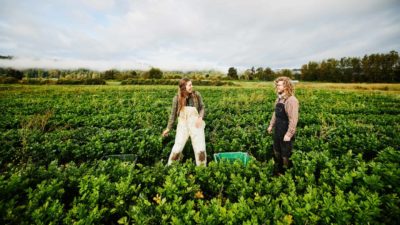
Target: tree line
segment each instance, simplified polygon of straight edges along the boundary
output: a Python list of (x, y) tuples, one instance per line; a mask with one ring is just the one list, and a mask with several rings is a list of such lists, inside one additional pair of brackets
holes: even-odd
[(338, 82), (369, 82), (373, 83), (378, 82), (385, 82), (387, 83), (400, 82), (400, 58), (398, 52), (392, 51), (385, 54), (376, 54), (366, 55), (362, 58), (356, 57), (344, 57), (339, 60), (332, 58), (318, 62), (311, 61), (307, 64), (305, 64), (299, 69), (290, 70), (286, 69), (275, 71), (268, 67), (264, 68), (260, 67), (256, 69), (253, 67), (243, 72), (240, 76), (234, 67), (229, 67), (227, 75), (230, 79), (239, 80), (237, 79), (250, 80), (263, 80), (270, 81), (280, 76), (286, 76), (295, 79), (305, 81)]
[(286, 76), (291, 78), (294, 79), (300, 79), (300, 75), (299, 70), (282, 69), (282, 70), (275, 71), (273, 70), (269, 67), (263, 68), (264, 67), (259, 67), (256, 69), (253, 67), (249, 69), (246, 69), (243, 73), (239, 74), (238, 73), (237, 69), (231, 66), (228, 70), (227, 76), (229, 79), (236, 80), (252, 80), (267, 81), (271, 81), (278, 77), (282, 76)]
[(121, 71), (113, 69), (102, 72), (85, 69), (69, 70), (47, 69), (31, 69), (19, 70), (11, 68), (0, 68), (0, 83), (8, 82), (12, 83), (24, 78), (61, 79), (92, 79), (115, 80), (140, 79), (179, 79), (183, 77), (188, 77), (195, 80), (248, 80), (271, 81), (280, 76), (286, 76), (296, 80), (309, 81), (332, 82), (385, 82), (387, 83), (400, 82), (400, 58), (398, 52), (392, 51), (385, 54), (376, 54), (366, 55), (362, 58), (356, 57), (344, 57), (339, 60), (332, 58), (318, 62), (311, 61), (307, 64), (305, 64), (299, 69), (284, 69), (275, 71), (268, 67), (265, 68), (261, 67), (256, 68), (252, 67), (243, 72), (239, 73), (235, 67), (230, 67), (226, 74), (216, 71), (190, 71), (186, 72), (178, 71), (162, 71), (157, 68), (152, 68), (147, 71), (135, 70), (129, 70)]
[(333, 59), (324, 60), (321, 62), (310, 62), (302, 66), (301, 71), (301, 80), (308, 81), (337, 82), (388, 82), (386, 83), (400, 82), (400, 60), (398, 52), (392, 51), (386, 54), (378, 54), (366, 55), (362, 58), (354, 57), (344, 57), (339, 60)]
[(143, 71), (129, 70), (121, 71), (114, 69), (108, 70), (103, 72), (95, 71), (87, 69), (65, 70), (53, 69), (48, 70), (44, 69), (31, 69), (19, 70), (11, 68), (0, 68), (0, 77), (4, 77), (13, 78), (20, 80), (24, 78), (31, 79), (31, 78), (36, 79), (38, 78), (43, 79), (68, 79), (72, 80), (77, 79), (93, 79), (116, 80), (122, 80), (139, 78), (148, 79), (159, 79), (163, 77), (163, 73), (160, 69), (152, 68), (148, 71)]

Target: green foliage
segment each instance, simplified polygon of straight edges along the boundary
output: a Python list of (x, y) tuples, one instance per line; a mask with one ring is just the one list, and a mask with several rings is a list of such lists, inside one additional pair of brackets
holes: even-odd
[[(65, 78), (57, 79), (46, 79), (38, 78), (40, 79), (32, 78), (24, 78), (18, 83), (24, 84), (43, 85), (55, 84), (62, 85), (105, 85), (106, 81), (102, 79), (96, 78), (92, 78), (74, 79), (70, 78), (66, 79)], [(1, 78), (0, 81), (1, 83)]]
[[(172, 98), (176, 93), (176, 86), (55, 86), (5, 85), (0, 90), (0, 107), (3, 111), (0, 121), (0, 224), (9, 224), (201, 224), (396, 224), (399, 219), (400, 211), (399, 185), (400, 181), (400, 153), (399, 98), (394, 94), (379, 92), (333, 91), (300, 88), (295, 91), (301, 108), (292, 161), (294, 166), (282, 176), (273, 177), (272, 138), (266, 132), (275, 99), (274, 88), (198, 87), (206, 105), (206, 135), (208, 162), (207, 167), (195, 167), (193, 152), (189, 142), (184, 149), (184, 161), (168, 167), (164, 166), (174, 143), (175, 132), (165, 139), (160, 136), (167, 123)], [(247, 152), (254, 157), (246, 167), (240, 162), (231, 163), (212, 161), (213, 153), (239, 151)], [(137, 158), (137, 163), (105, 158), (113, 154), (134, 154)]]
[(237, 80), (238, 78), (237, 70), (233, 67), (230, 67), (228, 70), (227, 76), (231, 79)]
[(19, 80), (17, 78), (13, 77), (0, 77), (0, 84), (15, 84), (19, 82)]
[(89, 78), (85, 79), (61, 79), (57, 80), (56, 84), (65, 84), (72, 85), (70, 84), (77, 85), (102, 85), (106, 84), (105, 80), (97, 78)]
[(0, 68), (0, 78), (5, 77), (14, 78), (18, 80), (22, 79), (23, 75), (23, 72), (20, 71), (12, 68)]
[[(120, 85), (173, 85), (177, 86), (179, 82), (178, 80), (168, 79), (170, 80), (162, 79), (126, 79), (128, 80), (123, 80)], [(236, 85), (232, 82), (215, 80), (192, 80), (193, 85), (200, 86), (234, 86)]]
[(21, 84), (25, 84), (40, 85), (57, 84), (57, 80), (50, 79), (46, 79), (40, 78), (39, 79), (35, 78), (23, 78), (20, 82)]
[[(252, 161), (247, 167), (240, 163), (220, 163), (210, 162), (208, 167), (197, 167), (191, 162), (173, 165), (169, 167), (159, 164), (151, 167), (114, 160), (107, 160), (89, 164), (84, 163), (79, 166), (72, 164), (57, 166), (57, 162), (51, 163), (48, 168), (40, 167), (36, 170), (30, 165), (26, 168), (14, 169), (0, 176), (0, 187), (3, 194), (0, 206), (2, 223), (27, 223), (64, 224), (79, 223), (124, 224), (128, 223), (149, 224), (236, 224), (240, 223), (251, 224), (267, 223), (302, 224), (308, 223), (317, 224), (337, 224), (392, 223), (396, 221), (399, 201), (398, 194), (369, 189), (360, 178), (347, 188), (341, 188), (334, 183), (309, 181), (305, 188), (299, 186), (300, 176), (294, 174), (294, 170), (290, 170), (282, 177), (272, 177), (273, 160), (263, 163)], [(343, 165), (341, 160), (331, 162), (328, 158), (327, 166), (332, 168), (323, 171), (331, 176)], [(353, 177), (366, 176), (367, 171), (361, 172)], [(334, 177), (334, 182), (340, 181), (341, 177)], [(372, 161), (365, 166), (373, 166)]]
[(163, 73), (160, 69), (156, 68), (152, 68), (148, 71), (149, 75), (149, 78), (152, 79), (161, 79), (163, 75)]
[(389, 83), (400, 82), (400, 58), (398, 52), (392, 51), (385, 54), (376, 54), (366, 55), (362, 58), (352, 57), (344, 57), (339, 60), (333, 59), (324, 60), (320, 63), (316, 62), (309, 62), (308, 64), (304, 64), (301, 69), (301, 79), (307, 81), (344, 82), (380, 82)]

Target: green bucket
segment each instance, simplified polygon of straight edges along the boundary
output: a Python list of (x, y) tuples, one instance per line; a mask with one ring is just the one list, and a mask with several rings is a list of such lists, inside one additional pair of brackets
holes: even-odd
[(223, 152), (221, 153), (215, 153), (214, 156), (214, 160), (218, 162), (223, 160), (227, 160), (228, 161), (233, 162), (237, 160), (241, 161), (244, 165), (248, 165), (247, 164), (250, 160), (250, 156), (245, 152)]

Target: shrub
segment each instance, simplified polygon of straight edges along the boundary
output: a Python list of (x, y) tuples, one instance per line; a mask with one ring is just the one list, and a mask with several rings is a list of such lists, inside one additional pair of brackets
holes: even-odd
[(86, 79), (59, 79), (57, 82), (57, 84), (68, 85), (102, 85), (106, 84), (105, 80), (98, 78), (88, 78)]
[(13, 77), (0, 77), (0, 83), (3, 84), (14, 84), (18, 83), (19, 80), (17, 78)]

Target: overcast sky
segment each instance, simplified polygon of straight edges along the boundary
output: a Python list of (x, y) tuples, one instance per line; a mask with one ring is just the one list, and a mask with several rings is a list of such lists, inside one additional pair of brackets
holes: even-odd
[(386, 53), (392, 50), (400, 51), (400, 0), (225, 0), (48, 0), (0, 0), (0, 55), (13, 55), (15, 60), (0, 60), (0, 66), (62, 68), (85, 68), (104, 70), (112, 68), (121, 69), (146, 69), (150, 67), (157, 67), (166, 70), (184, 70), (215, 69), (225, 71), (232, 66), (243, 70), (251, 67), (292, 68), (299, 68), (310, 61), (320, 61), (324, 59), (351, 56), (361, 57), (366, 54), (379, 53)]

